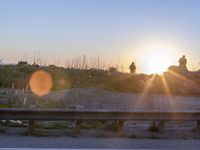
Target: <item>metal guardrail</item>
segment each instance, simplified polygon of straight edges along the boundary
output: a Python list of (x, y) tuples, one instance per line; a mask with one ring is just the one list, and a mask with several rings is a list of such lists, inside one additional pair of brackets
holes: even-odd
[(144, 121), (161, 120), (167, 121), (171, 120), (192, 121), (200, 120), (200, 112), (153, 112), (155, 111), (143, 112), (126, 111), (98, 110), (75, 110), (55, 109), (32, 109), (10, 108), (6, 108), (4, 109), (0, 109), (0, 119), (24, 120), (125, 120), (123, 121), (130, 120), (146, 120)]
[(153, 111), (145, 112), (124, 111), (106, 110), (76, 110), (54, 109), (34, 109), (12, 108), (3, 108), (5, 109), (0, 109), (0, 119), (3, 120), (29, 120), (29, 132), (31, 133), (34, 129), (34, 121), (37, 120), (73, 120), (77, 121), (77, 123), (75, 128), (76, 132), (80, 130), (80, 121), (87, 120), (118, 120), (119, 122), (119, 129), (123, 129), (123, 122), (126, 121), (131, 120), (152, 121), (161, 121), (163, 125), (162, 125), (164, 129), (164, 121), (197, 121), (197, 128), (199, 131), (200, 127), (200, 112), (157, 112)]

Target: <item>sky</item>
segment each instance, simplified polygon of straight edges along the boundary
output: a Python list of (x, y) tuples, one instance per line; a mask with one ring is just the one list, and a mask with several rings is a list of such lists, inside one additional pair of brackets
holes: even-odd
[(137, 64), (137, 72), (144, 72), (148, 73), (148, 65), (152, 59), (156, 59), (153, 55), (161, 55), (169, 60), (169, 65), (178, 65), (178, 60), (184, 53), (188, 60), (188, 68), (191, 70), (199, 70), (200, 44), (200, 10), (199, 8), (200, 4), (199, 0), (108, 0), (0, 0), (0, 48), (1, 58), (6, 62), (16, 62), (26, 56), (31, 60), (36, 52), (40, 56), (49, 60), (49, 64), (59, 60), (62, 66), (67, 58), (73, 58), (79, 56), (85, 55), (94, 57), (99, 55), (104, 62), (108, 64), (114, 64), (120, 61), (124, 64), (127, 72), (130, 63), (133, 61)]

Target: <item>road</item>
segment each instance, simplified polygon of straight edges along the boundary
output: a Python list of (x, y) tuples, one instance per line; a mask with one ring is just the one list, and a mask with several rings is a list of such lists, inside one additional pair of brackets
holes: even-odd
[(142, 139), (120, 138), (98, 138), (72, 137), (41, 137), (19, 136), (11, 136), (1, 135), (0, 138), (0, 148), (71, 148), (76, 149), (80, 148), (87, 149), (96, 149), (94, 148), (103, 149), (146, 149), (144, 148), (153, 149), (157, 149), (161, 148), (168, 149), (174, 148), (183, 149), (194, 149), (194, 148), (198, 149), (200, 146), (200, 140), (176, 140), (154, 139)]

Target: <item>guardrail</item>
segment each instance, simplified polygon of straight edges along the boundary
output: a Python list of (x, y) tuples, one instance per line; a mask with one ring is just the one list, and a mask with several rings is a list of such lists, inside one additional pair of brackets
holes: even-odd
[(29, 120), (29, 123), (28, 130), (31, 135), (34, 131), (34, 125), (36, 120), (72, 120), (76, 121), (76, 125), (74, 131), (79, 133), (80, 129), (80, 125), (81, 121), (86, 120), (117, 120), (118, 122), (118, 130), (122, 132), (124, 120), (125, 121), (131, 120), (152, 121), (159, 121), (161, 130), (165, 129), (164, 128), (164, 122), (167, 121), (197, 121), (197, 130), (200, 130), (200, 112), (157, 112), (153, 111), (145, 112), (125, 111), (103, 110), (75, 110), (53, 109), (33, 109), (13, 108), (2, 108), (4, 109), (0, 109), (0, 120)]

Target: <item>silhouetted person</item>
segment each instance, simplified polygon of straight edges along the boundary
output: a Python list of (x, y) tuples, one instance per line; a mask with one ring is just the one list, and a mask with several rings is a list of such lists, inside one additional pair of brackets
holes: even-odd
[(133, 61), (132, 63), (129, 67), (130, 71), (131, 74), (135, 74), (136, 70), (136, 67)]
[(178, 63), (179, 61), (179, 67), (182, 73), (183, 72), (187, 72), (188, 70), (186, 64), (187, 66), (187, 60), (184, 54), (179, 60)]

